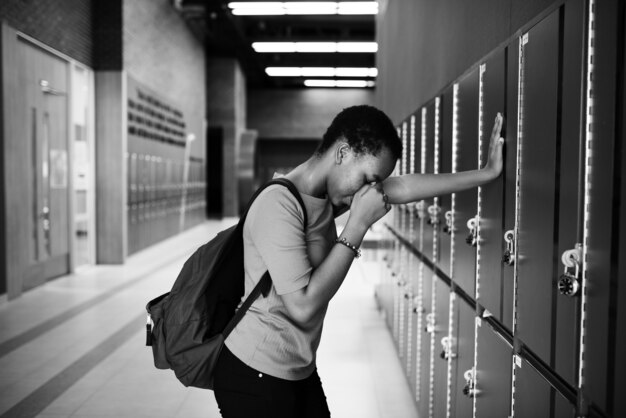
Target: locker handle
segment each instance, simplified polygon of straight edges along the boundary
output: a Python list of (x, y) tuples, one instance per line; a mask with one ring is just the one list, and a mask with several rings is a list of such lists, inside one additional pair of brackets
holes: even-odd
[[(582, 255), (582, 244), (576, 244), (575, 249), (566, 250), (562, 255), (561, 259), (564, 266), (564, 272), (560, 277), (557, 283), (557, 287), (560, 293), (563, 295), (571, 297), (575, 296), (579, 293), (580, 287), (580, 275)], [(573, 268), (574, 272), (571, 271)]]
[(426, 216), (426, 203), (423, 199), (415, 204), (415, 208), (416, 214), (419, 219), (424, 219)]
[(452, 233), (453, 226), (452, 211), (446, 211), (444, 216), (446, 221), (446, 225), (443, 229), (443, 232), (449, 235), (453, 234)]
[(435, 333), (436, 331), (436, 327), (435, 314), (436, 313), (432, 312), (427, 315), (426, 316), (426, 325), (424, 331), (428, 333)]
[(514, 264), (515, 260), (515, 243), (514, 239), (515, 235), (513, 230), (507, 230), (504, 235), (504, 239), (506, 243), (506, 249), (503, 255), (502, 262), (510, 266)]
[(476, 395), (475, 382), (475, 369), (473, 368), (468, 370), (464, 373), (464, 377), (466, 381), (466, 385), (463, 389), (463, 394), (468, 397), (473, 399)]
[(477, 246), (478, 236), (477, 237), (478, 231), (478, 216), (476, 215), (475, 217), (471, 218), (467, 221), (467, 226), (469, 230), (469, 233), (466, 239), (466, 243), (472, 247), (476, 247)]
[(438, 225), (440, 223), (439, 216), (440, 212), (441, 214), (441, 209), (442, 208), (435, 204), (428, 207), (428, 211), (429, 215), (428, 224), (434, 226)]
[(441, 339), (442, 351), (440, 357), (445, 360), (454, 359), (458, 356), (453, 352), (453, 347), (456, 343), (456, 339), (453, 337), (446, 336)]

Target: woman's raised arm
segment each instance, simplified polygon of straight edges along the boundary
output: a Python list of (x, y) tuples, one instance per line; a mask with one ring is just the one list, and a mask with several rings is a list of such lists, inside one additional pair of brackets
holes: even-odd
[(503, 148), (504, 140), (500, 135), (503, 122), (502, 114), (498, 113), (495, 121), (490, 140), (489, 159), (483, 168), (475, 170), (453, 173), (429, 174), (407, 174), (400, 176), (390, 177), (383, 181), (383, 190), (388, 197), (389, 203), (396, 204), (408, 203), (431, 197), (444, 195), (477, 187), (493, 180), (500, 175), (503, 165)]

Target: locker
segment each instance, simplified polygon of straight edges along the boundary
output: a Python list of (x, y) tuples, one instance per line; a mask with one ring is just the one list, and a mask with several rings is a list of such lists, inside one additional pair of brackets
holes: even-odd
[(521, 418), (530, 417), (571, 417), (575, 416), (575, 409), (573, 404), (557, 391), (533, 368), (529, 362), (522, 358), (516, 356), (514, 360), (514, 391), (512, 405), (512, 416)]
[[(453, 129), (453, 168), (454, 172), (478, 169), (478, 105), (479, 83), (479, 70), (475, 69), (457, 84), (454, 101), (455, 102), (453, 120), (457, 121)], [(472, 189), (453, 194), (453, 219), (454, 231), (453, 236), (454, 266), (453, 279), (457, 285), (471, 297), (475, 296), (475, 273), (476, 249), (472, 242), (470, 226), (477, 214), (477, 189)]]
[[(503, 234), (500, 238), (503, 243), (503, 250), (507, 247), (515, 253), (515, 236), (511, 241), (511, 233), (507, 234), (508, 243), (505, 239), (504, 233), (515, 230), (516, 208), (517, 155), (518, 75), (519, 48), (517, 43), (513, 43), (506, 48), (506, 95), (505, 124), (502, 130), (506, 141), (504, 151), (505, 164), (503, 168), (502, 178), (504, 190), (503, 203), (504, 210), (503, 219)], [(504, 254), (501, 254), (502, 268), (502, 283), (501, 316), (502, 323), (512, 334), (513, 328), (514, 302), (514, 266), (509, 262), (505, 263), (503, 259)], [(515, 261), (514, 255), (510, 260)]]
[(476, 332), (476, 384), (475, 409), (477, 417), (505, 417), (509, 416), (511, 409), (512, 358), (513, 352), (512, 346), (492, 329), (487, 320), (477, 321)]
[[(452, 173), (452, 144), (453, 134), (452, 130), (453, 100), (453, 87), (449, 87), (441, 96), (441, 111), (440, 115), (441, 133), (439, 148), (439, 164), (438, 171), (441, 173)], [(452, 222), (451, 201), (451, 195), (447, 195), (439, 196), (439, 204), (441, 208), (440, 217), (441, 227), (439, 237), (439, 255), (438, 266), (447, 276), (451, 276), (450, 267), (451, 233)]]
[[(477, 279), (476, 300), (496, 318), (501, 322), (504, 314), (502, 300), (505, 296), (503, 292), (503, 255), (505, 250), (504, 229), (503, 220), (505, 216), (504, 211), (504, 187), (506, 180), (507, 172), (503, 172), (498, 179), (479, 188), (479, 238), (477, 248)], [(495, 118), (498, 112), (505, 112), (505, 62), (506, 50), (499, 51), (480, 67), (480, 143), (481, 147), (480, 154), (481, 167), (487, 162), (490, 138)], [(505, 165), (516, 165), (515, 152), (510, 152), (512, 146), (515, 142), (513, 130), (512, 135), (507, 135)], [(515, 195), (515, 179), (509, 182), (513, 187), (506, 191)], [(505, 297), (512, 298), (512, 292)]]
[[(404, 248), (405, 266), (404, 282), (407, 282), (402, 291), (402, 295), (404, 330), (401, 356), (403, 360), (407, 376), (411, 375), (414, 361), (413, 356), (414, 347), (415, 325), (414, 299), (416, 295), (413, 284), (411, 282), (412, 278), (417, 274), (417, 264), (415, 258), (410, 252), (408, 248)], [(403, 140), (403, 149), (405, 153), (403, 156), (402, 167), (403, 173), (412, 173), (415, 169), (415, 164), (413, 150), (415, 139), (415, 119), (412, 115), (403, 125), (403, 133), (405, 140)], [(406, 204), (402, 211), (404, 224), (402, 228), (404, 237), (410, 242), (415, 241), (415, 220), (411, 206)]]
[(433, 280), (435, 307), (435, 324), (434, 331), (431, 335), (433, 339), (432, 343), (433, 351), (431, 352), (433, 368), (433, 378), (430, 401), (430, 417), (445, 417), (447, 406), (447, 401), (448, 367), (447, 360), (449, 356), (449, 324), (450, 288), (442, 281), (437, 276), (433, 276)]
[[(619, 174), (613, 171), (625, 163), (616, 159), (614, 154), (624, 145), (619, 143), (622, 138), (616, 137), (618, 125), (623, 136), (624, 125), (616, 101), (616, 91), (620, 87), (616, 74), (616, 68), (621, 68), (622, 84), (624, 69), (618, 61), (624, 49), (624, 3), (620, 1), (594, 1), (589, 2), (593, 5), (590, 22), (591, 31), (587, 57), (589, 77), (593, 80), (587, 87), (586, 95), (593, 99), (586, 103), (585, 113), (590, 116), (585, 122), (585, 131), (589, 133), (585, 138), (588, 162), (591, 169), (584, 174), (587, 179), (584, 218), (588, 226), (583, 240), (585, 244), (583, 250), (586, 260), (584, 268), (585, 285), (581, 302), (587, 308), (582, 319), (586, 324), (582, 338), (587, 342), (583, 348), (584, 363), (582, 373), (582, 385), (591, 402), (606, 413), (611, 413), (613, 389), (609, 386), (607, 377), (614, 373), (616, 379), (623, 383), (625, 369), (615, 369), (613, 362), (607, 359), (607, 354), (614, 350), (613, 345), (625, 328), (617, 328), (617, 335), (611, 335), (609, 327), (614, 321), (615, 309), (620, 309), (625, 300), (616, 300), (617, 288), (624, 286), (624, 276), (617, 275), (614, 267), (620, 255), (613, 246), (621, 238), (616, 235), (617, 224), (607, 221), (618, 216), (613, 212), (617, 210), (613, 200), (613, 189), (620, 183)], [(622, 410), (625, 402), (623, 393), (615, 392), (615, 397), (621, 398)], [(623, 352), (617, 352), (616, 356), (624, 356)]]
[[(561, 116), (560, 176), (558, 185), (559, 197), (558, 223), (559, 227), (557, 257), (566, 251), (575, 248), (577, 244), (583, 242), (583, 218), (582, 214), (584, 197), (579, 180), (584, 168), (581, 164), (583, 160), (584, 143), (581, 128), (581, 101), (580, 86), (583, 85), (584, 75), (581, 58), (583, 52), (585, 11), (583, 2), (568, 2), (562, 11), (563, 33), (562, 49), (563, 58)], [(554, 370), (572, 386), (577, 385), (578, 360), (577, 356), (580, 298), (566, 296), (558, 294), (556, 298), (555, 315), (555, 332), (554, 351), (559, 354), (554, 357)], [(559, 263), (556, 280), (563, 272), (563, 264)]]
[[(422, 118), (421, 135), (422, 139), (421, 146), (421, 160), (420, 162), (421, 172), (430, 174), (434, 172), (434, 166), (435, 156), (434, 151), (436, 102), (434, 100), (422, 109)], [(423, 212), (420, 216), (424, 219), (423, 235), (422, 242), (422, 253), (433, 261), (436, 262), (433, 258), (433, 240), (434, 228), (438, 226), (437, 222), (439, 218), (438, 212), (438, 206), (436, 206), (433, 198), (428, 198), (420, 202), (423, 206)]]
[[(557, 294), (556, 279), (563, 270), (559, 254), (555, 252), (554, 244), (557, 239), (559, 227), (556, 174), (560, 168), (558, 155), (560, 143), (558, 120), (559, 100), (559, 9), (530, 30), (524, 37), (527, 41), (522, 47), (521, 73), (523, 88), (519, 93), (522, 101), (520, 135), (521, 146), (520, 187), (518, 207), (518, 231), (515, 267), (517, 271), (517, 290), (516, 335), (547, 364), (554, 364), (554, 348), (553, 333), (557, 327), (553, 318)], [(562, 172), (562, 177), (567, 176), (576, 179), (576, 161), (561, 161), (562, 168), (574, 168), (573, 172)], [(577, 205), (562, 209), (562, 214), (570, 209), (575, 220)], [(572, 354), (576, 346), (562, 346), (563, 350)], [(564, 322), (569, 326), (574, 326), (577, 320), (573, 317)], [(575, 224), (567, 227), (575, 230)]]
[(431, 392), (431, 361), (433, 361), (431, 354), (431, 336), (434, 331), (435, 325), (435, 313), (432, 309), (433, 305), (432, 300), (433, 291), (432, 282), (432, 278), (433, 272), (422, 263), (419, 264), (418, 284), (418, 296), (421, 295), (421, 311), (418, 307), (418, 315), (416, 327), (416, 371), (415, 375), (416, 389), (416, 398), (419, 415), (425, 417), (429, 416), (429, 404)]
[(457, 297), (454, 301), (452, 327), (451, 335), (454, 339), (454, 349), (456, 353), (456, 357), (451, 360), (451, 376), (450, 391), (448, 395), (450, 404), (450, 412), (447, 416), (456, 418), (473, 417), (473, 399), (470, 392), (473, 380), (471, 377), (474, 366), (474, 344), (475, 310), (471, 307), (462, 299)]

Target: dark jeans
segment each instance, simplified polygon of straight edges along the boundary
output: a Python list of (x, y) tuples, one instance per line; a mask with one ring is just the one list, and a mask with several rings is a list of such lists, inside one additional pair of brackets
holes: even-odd
[(319, 376), (316, 371), (306, 379), (295, 381), (280, 379), (260, 372), (248, 366), (241, 361), (224, 346), (219, 358), (217, 366), (214, 372), (214, 393), (223, 418), (322, 418), (331, 417)]

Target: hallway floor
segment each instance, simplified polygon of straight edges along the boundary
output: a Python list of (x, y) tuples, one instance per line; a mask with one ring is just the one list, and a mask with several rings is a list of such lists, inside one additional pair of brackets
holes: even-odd
[[(184, 261), (197, 246), (228, 225), (229, 221), (210, 221), (130, 257), (124, 266), (96, 266), (84, 268), (74, 274), (51, 281), (13, 301), (0, 305), (0, 417), (117, 417), (152, 417), (211, 418), (220, 416), (212, 392), (182, 387), (171, 371), (158, 370), (153, 366), (151, 353), (145, 345), (145, 305), (148, 300), (168, 291)], [(418, 416), (388, 329), (376, 308), (373, 289), (379, 267), (375, 261), (368, 261), (367, 254), (354, 264), (344, 284), (330, 306), (318, 355), (318, 366), (333, 417), (346, 418), (408, 418)]]

